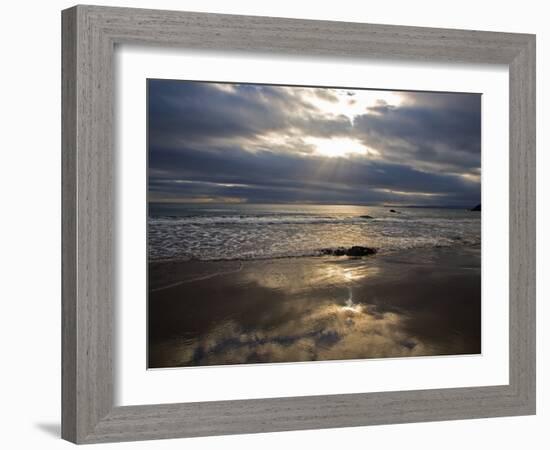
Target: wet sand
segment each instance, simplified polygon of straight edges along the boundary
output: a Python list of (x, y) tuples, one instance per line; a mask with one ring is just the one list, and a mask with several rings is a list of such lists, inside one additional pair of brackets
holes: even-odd
[(331, 257), (292, 258), (255, 261), (214, 261), (151, 262), (149, 266), (149, 351), (149, 368), (255, 363), (286, 362), (439, 355), (476, 354), (481, 353), (481, 276), (479, 247), (455, 247), (405, 251), (389, 255), (376, 255), (363, 258)]

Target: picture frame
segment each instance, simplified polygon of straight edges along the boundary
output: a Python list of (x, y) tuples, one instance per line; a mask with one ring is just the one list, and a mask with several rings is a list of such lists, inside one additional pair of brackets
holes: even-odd
[[(536, 414), (535, 345), (535, 35), (522, 34), (228, 15), (78, 5), (62, 12), (62, 425), (62, 437), (75, 444), (281, 431)], [(128, 406), (114, 406), (114, 381), (113, 364), (115, 263), (113, 258), (114, 230), (114, 124), (113, 54), (117, 44), (141, 44), (202, 50), (257, 52), (276, 55), (306, 55), (336, 58), (344, 57), (507, 65), (509, 69), (510, 271), (509, 290), (509, 385), (406, 391)]]

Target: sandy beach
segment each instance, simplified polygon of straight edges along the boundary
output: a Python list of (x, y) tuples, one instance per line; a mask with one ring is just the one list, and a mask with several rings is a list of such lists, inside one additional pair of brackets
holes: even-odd
[(149, 263), (149, 368), (272, 362), (286, 362), (440, 355), (477, 354), (481, 352), (481, 270), (479, 246), (456, 245), (451, 247), (408, 250), (359, 258), (327, 256), (257, 260), (154, 262)]

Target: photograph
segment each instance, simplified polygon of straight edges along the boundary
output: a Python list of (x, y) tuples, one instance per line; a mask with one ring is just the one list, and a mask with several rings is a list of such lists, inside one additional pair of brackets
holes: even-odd
[(307, 86), (164, 79), (147, 79), (147, 270), (147, 368), (152, 369), (243, 364), (286, 363), (481, 354), (481, 122), (482, 94), (474, 92), (439, 92), (357, 87)]
[(550, 126), (550, 51), (550, 29), (546, 3), (527, 0), (512, 7), (493, 0), (446, 4), (436, 1), (357, 2), (237, 1), (103, 1), (96, 4), (33, 0), (3, 3), (2, 138), (2, 334), (2, 440), (4, 449), (68, 450), (70, 445), (91, 445), (90, 450), (328, 450), (357, 446), (394, 450), (540, 450), (550, 439), (550, 331), (550, 227)]

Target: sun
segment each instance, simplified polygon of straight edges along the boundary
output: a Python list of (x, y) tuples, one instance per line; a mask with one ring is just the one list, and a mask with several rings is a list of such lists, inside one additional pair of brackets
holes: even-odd
[(352, 155), (366, 155), (371, 151), (368, 148), (355, 139), (347, 138), (331, 138), (327, 139), (323, 138), (313, 138), (309, 137), (305, 140), (314, 147), (314, 154), (317, 155), (333, 158), (344, 157), (348, 157)]

